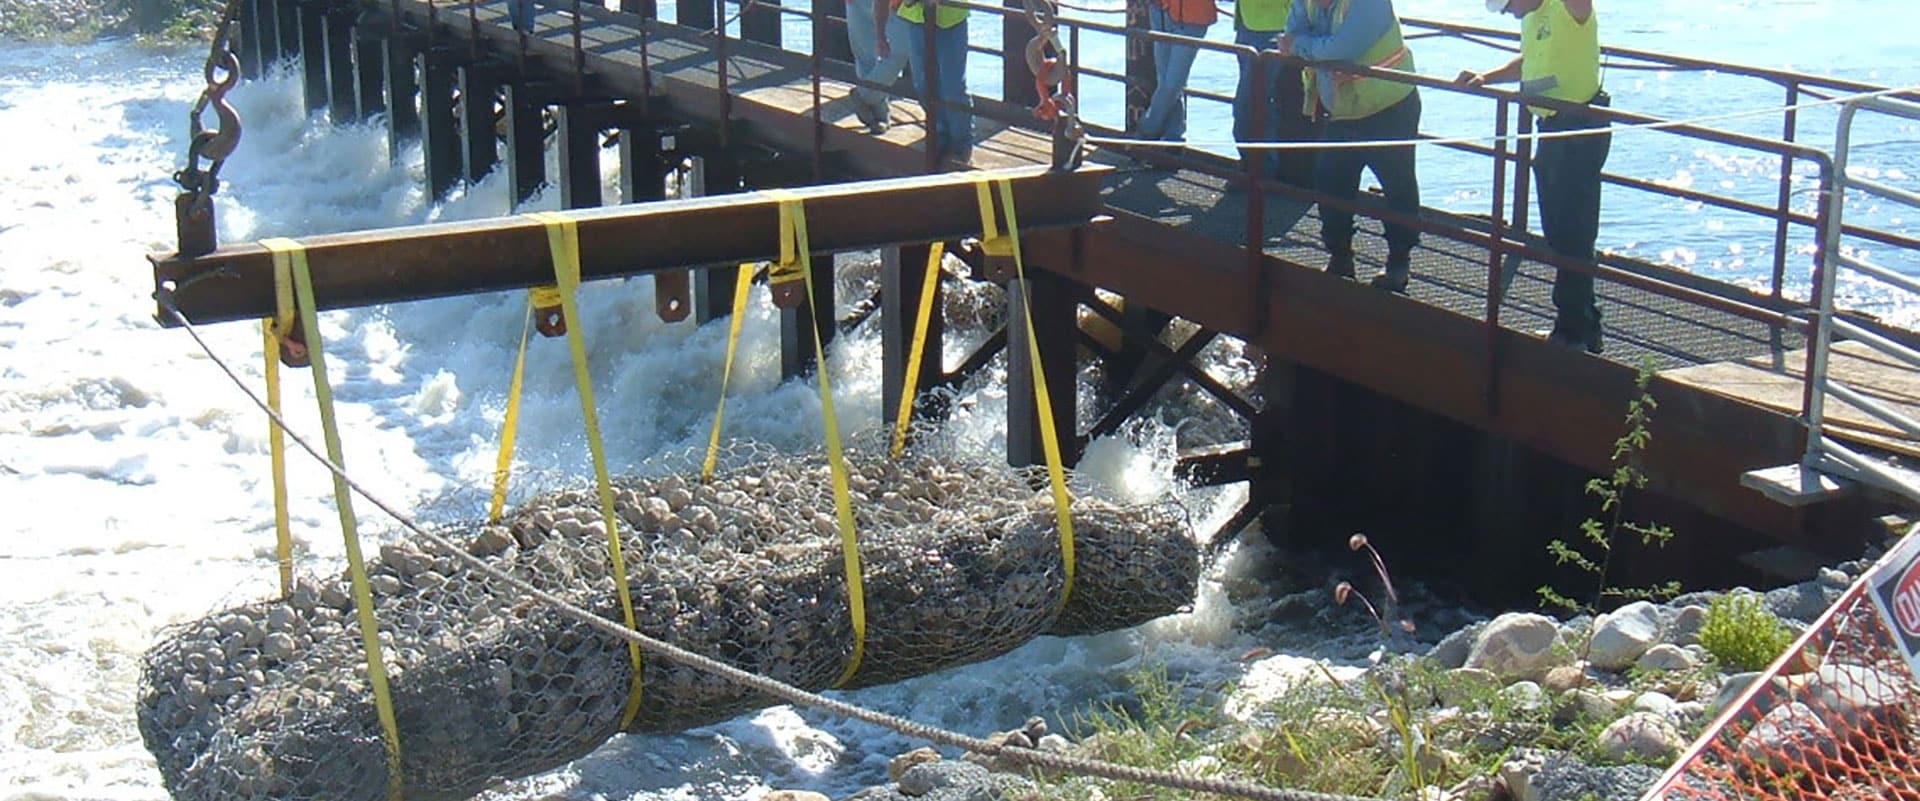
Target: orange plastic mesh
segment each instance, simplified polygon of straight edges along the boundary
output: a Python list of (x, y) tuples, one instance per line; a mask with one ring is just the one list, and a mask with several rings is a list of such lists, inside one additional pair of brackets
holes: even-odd
[(1920, 708), (1913, 673), (1897, 641), (1898, 627), (1908, 629), (1910, 641), (1920, 640), (1920, 615), (1897, 611), (1891, 627), (1871, 597), (1875, 587), (1915, 589), (1920, 569), (1889, 573), (1885, 566), (1907, 548), (1900, 548), (1853, 585), (1825, 615), (1721, 712), (1700, 738), (1645, 797), (1649, 801), (1747, 801), (1753, 799), (1805, 799), (1833, 801), (1920, 800), (1920, 759), (1916, 759), (1915, 726)]

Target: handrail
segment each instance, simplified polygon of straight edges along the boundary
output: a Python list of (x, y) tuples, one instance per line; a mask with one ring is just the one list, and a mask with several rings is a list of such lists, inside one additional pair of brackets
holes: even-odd
[[(1845, 93), (1872, 92), (1886, 87), (1823, 75), (1675, 55), (1626, 47), (1602, 45), (1602, 56), (1621, 56), (1651, 63), (1692, 70), (1710, 70), (1731, 75), (1764, 79), (1784, 85), (1789, 83), (1821, 87)], [(1402, 26), (1411, 26), (1457, 35), (1461, 34), (1517, 41), (1520, 37), (1517, 31), (1505, 28), (1495, 28), (1423, 18), (1401, 16)], [(1902, 94), (1911, 99), (1920, 100), (1920, 94)]]
[[(1822, 188), (1831, 186), (1835, 172), (1831, 157), (1818, 149), (1791, 142), (1697, 125), (1671, 124), (1662, 118), (1614, 109), (1596, 108), (1520, 96), (1517, 92), (1485, 87), (1469, 87), (1433, 77), (1345, 64), (1313, 64), (1317, 68), (1407, 83), (1437, 91), (1474, 96), (1493, 101), (1502, 113), (1496, 129), (1504, 129), (1507, 109), (1530, 105), (1574, 110), (1621, 124), (1663, 124), (1668, 133), (1792, 159), (1804, 159), (1816, 166)], [(1453, 228), (1437, 228), (1429, 221), (1395, 219), (1431, 232), (1486, 246), (1492, 254), (1517, 256), (1580, 271), (1699, 306), (1711, 307), (1784, 330), (1805, 331), (1811, 324), (1794, 315), (1649, 276), (1607, 266), (1566, 263), (1553, 254), (1512, 238), (1496, 207), (1493, 235), (1476, 234)], [(1825, 215), (1797, 213), (1788, 206), (1785, 191), (1779, 207), (1769, 210), (1759, 203), (1690, 189), (1660, 186), (1638, 179), (1607, 174), (1616, 185), (1712, 204), (1738, 212), (1777, 219), (1782, 227), (1791, 224), (1822, 227)], [(1307, 63), (1272, 51), (1257, 52), (1248, 47), (1118, 26), (1072, 17), (1057, 20), (1077, 40), (1082, 31), (1176, 42), (1241, 58), (1270, 59), (1299, 66)], [(1771, 80), (1798, 81), (1810, 86), (1847, 90), (1873, 89), (1877, 87), (1783, 71), (1739, 68), (1746, 73)], [(1488, 144), (1455, 142), (1443, 144), (1457, 150), (1492, 157), (1498, 176), (1504, 176), (1507, 163), (1519, 163), (1519, 155), (1506, 153), (1506, 138)], [(815, 20), (814, 32), (848, 23), (844, 17), (817, 14), (813, 9), (770, 5), (766, 9), (781, 15)], [(1841, 232), (1901, 246), (1920, 245), (1920, 241), (1899, 234), (1835, 223)], [(818, 82), (822, 58), (775, 48), (772, 62), (806, 67)], [(587, 15), (598, 18), (634, 17), (641, 24), (681, 30), (682, 26), (595, 6), (586, 6)], [(1498, 30), (1412, 20), (1409, 24), (1448, 29), (1470, 34), (1514, 38), (1514, 34)], [(964, 0), (946, 1), (1004, 19), (1019, 10)], [(980, 116), (1016, 125), (1032, 126), (1034, 121), (1002, 113), (988, 105), (975, 109)], [(1231, 179), (1246, 177), (1236, 169), (1219, 165), (1203, 165), (1200, 170)], [(1075, 65), (1077, 75), (1123, 81), (1125, 76)], [(1517, 218), (1527, 201), (1522, 181), (1516, 180), (1514, 204)], [(1354, 206), (1354, 212), (1386, 220), (1395, 216), (1380, 209)], [(1275, 183), (1262, 185), (1270, 191), (1299, 196), (1303, 191)], [(1665, 57), (1668, 63), (1709, 65), (1727, 69), (1707, 61)], [(893, 88), (855, 78), (844, 82), (885, 91)], [(1196, 91), (1191, 95), (1217, 102), (1228, 96)], [(1608, 52), (1637, 58), (1642, 54), (1625, 48), (1610, 48)], [(722, 27), (717, 48), (725, 50), (732, 38)], [(816, 161), (823, 124), (816, 122)], [(729, 0), (718, 0), (715, 12), (724, 12)], [(1309, 196), (1322, 203), (1333, 200)]]
[(1830, 394), (1916, 438), (1920, 438), (1920, 423), (1896, 408), (1877, 402), (1829, 376), (1831, 352), (1836, 335), (1858, 342), (1920, 371), (1920, 351), (1856, 324), (1837, 318), (1834, 300), (1836, 286), (1845, 270), (1912, 292), (1920, 289), (1920, 282), (1842, 253), (1847, 190), (1856, 189), (1890, 202), (1920, 208), (1920, 194), (1846, 174), (1854, 119), (1862, 109), (1920, 122), (1920, 104), (1882, 96), (1850, 100), (1842, 105), (1836, 127), (1835, 180), (1827, 202), (1831, 211), (1821, 231), (1825, 260), (1816, 282), (1817, 321), (1805, 378), (1805, 402), (1802, 417), (1808, 431), (1803, 467), (1866, 481), (1920, 504), (1920, 479), (1901, 471), (1886, 468), (1836, 442), (1826, 434), (1826, 397)]

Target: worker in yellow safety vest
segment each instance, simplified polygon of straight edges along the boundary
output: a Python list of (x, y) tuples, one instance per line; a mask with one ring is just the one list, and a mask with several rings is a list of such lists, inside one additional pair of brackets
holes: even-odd
[[(891, 56), (891, 44), (885, 33), (890, 16), (896, 14), (907, 23), (905, 38), (913, 84), (922, 104), (935, 124), (926, 141), (941, 162), (952, 161), (964, 166), (970, 159), (972, 146), (972, 104), (966, 85), (968, 9), (964, 6), (929, 0), (873, 0), (871, 23), (878, 29), (876, 51), (882, 60)], [(925, 29), (928, 5), (935, 6), (931, 43)], [(930, 94), (927, 78), (930, 58), (938, 76)]]
[[(1409, 280), (1412, 250), (1418, 242), (1418, 231), (1402, 220), (1417, 218), (1421, 211), (1414, 145), (1422, 109), (1419, 95), (1413, 84), (1334, 68), (1358, 66), (1412, 73), (1416, 71), (1391, 0), (1297, 0), (1279, 42), (1280, 52), (1307, 60), (1305, 111), (1323, 124), (1322, 147), (1315, 164), (1314, 189), (1340, 203), (1320, 205), (1322, 239), (1329, 255), (1327, 273), (1348, 278), (1354, 278), (1353, 213), (1348, 205), (1356, 198), (1363, 169), (1370, 167), (1384, 190), (1387, 207), (1394, 217), (1384, 220), (1388, 250), (1383, 272), (1373, 278), (1372, 287), (1404, 293)], [(1340, 143), (1394, 141), (1408, 144), (1385, 147), (1351, 147)]]
[[(1301, 141), (1312, 139), (1311, 121), (1300, 113), (1301, 96), (1300, 65), (1269, 57), (1259, 61), (1242, 56), (1239, 63), (1239, 76), (1232, 107), (1234, 141), (1247, 143)], [(1295, 0), (1235, 0), (1235, 43), (1259, 50), (1273, 50), (1280, 35), (1284, 30)], [(1305, 187), (1312, 181), (1312, 153), (1304, 151), (1266, 151), (1241, 148), (1241, 158), (1264, 179), (1273, 178)]]
[[(1487, 0), (1488, 10), (1521, 18), (1522, 54), (1506, 64), (1485, 73), (1463, 71), (1456, 80), (1471, 87), (1519, 80), (1522, 96), (1547, 98), (1588, 107), (1608, 107), (1611, 100), (1602, 88), (1598, 22), (1592, 0)], [(1580, 263), (1593, 263), (1601, 205), (1601, 175), (1610, 150), (1609, 121), (1597, 115), (1532, 106), (1528, 107), (1539, 118), (1536, 130), (1545, 133), (1591, 131), (1587, 133), (1541, 139), (1536, 143), (1533, 161), (1541, 225), (1550, 248), (1558, 255)], [(1557, 317), (1548, 341), (1598, 354), (1603, 350), (1601, 315), (1595, 299), (1592, 273), (1560, 268), (1552, 292)]]

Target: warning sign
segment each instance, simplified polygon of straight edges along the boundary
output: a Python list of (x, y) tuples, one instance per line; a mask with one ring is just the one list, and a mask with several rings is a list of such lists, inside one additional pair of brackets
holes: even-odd
[(1913, 675), (1920, 678), (1920, 538), (1910, 533), (1875, 567), (1869, 579), (1869, 595), (1897, 645), (1905, 657)]

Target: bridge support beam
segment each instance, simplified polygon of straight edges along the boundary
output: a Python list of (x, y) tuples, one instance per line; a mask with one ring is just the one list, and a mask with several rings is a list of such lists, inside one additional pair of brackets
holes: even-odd
[[(1009, 303), (1007, 459), (1012, 466), (1046, 465), (1044, 442), (1039, 422), (1040, 409), (1035, 398), (1030, 342), (1038, 346), (1041, 369), (1053, 407), (1050, 411), (1060, 442), (1063, 461), (1070, 466), (1078, 461), (1075, 360), (1078, 338), (1073, 284), (1045, 270), (1029, 270), (1027, 280), (1014, 279), (1009, 282)], [(1026, 325), (1031, 314), (1032, 330)]]
[[(695, 322), (701, 324), (730, 315), (734, 292), (734, 270), (722, 268), (718, 269), (696, 269), (693, 274), (693, 298)], [(738, 160), (733, 154), (722, 151), (696, 159), (697, 186), (702, 196), (733, 194), (741, 191), (741, 180)]]
[(357, 97), (357, 76), (354, 63), (353, 32), (357, 11), (351, 7), (334, 6), (326, 9), (324, 16), (330, 118), (336, 123), (359, 122), (359, 103)]
[(305, 109), (308, 114), (328, 108), (329, 90), (327, 70), (326, 27), (326, 9), (321, 0), (306, 0), (297, 4), (299, 24), (299, 48), (302, 60)]
[(302, 55), (301, 10), (302, 3), (298, 0), (262, 0), (273, 6), (273, 15), (275, 20), (274, 33), (276, 44), (276, 59), (286, 59)]
[(492, 68), (485, 64), (469, 63), (458, 67), (459, 113), (462, 130), (462, 162), (464, 177), (468, 185), (475, 184), (493, 170), (498, 161), (498, 137), (495, 130), (496, 108), (500, 84)]
[(385, 41), (383, 67), (388, 115), (389, 150), (390, 164), (401, 164), (405, 145), (422, 136), (422, 120), (416, 103), (419, 92), (416, 70), (417, 51), (400, 32), (397, 27)]
[(1259, 519), (1266, 536), (1277, 545), (1290, 545), (1292, 536), (1294, 475), (1299, 461), (1295, 453), (1297, 437), (1293, 429), (1303, 418), (1295, 398), (1302, 373), (1298, 365), (1267, 358), (1261, 368), (1258, 379), (1265, 405), (1251, 422), (1250, 441), (1251, 453), (1247, 460), (1250, 500), (1260, 512)]
[(460, 182), (461, 164), (461, 143), (454, 106), (455, 78), (454, 54), (445, 48), (429, 48), (421, 53), (421, 71), (420, 104), (423, 121), (421, 135), (426, 186), (429, 197), (435, 200), (443, 199)]
[[(668, 156), (663, 144), (663, 134), (650, 121), (636, 121), (620, 129), (618, 155), (621, 171), (620, 184), (622, 200), (627, 203), (646, 203), (666, 199), (666, 179), (669, 172)], [(664, 322), (677, 322), (689, 317), (692, 307), (690, 272), (684, 269), (655, 273), (654, 278), (657, 316)]]
[(819, 367), (816, 357), (816, 330), (820, 338), (819, 346), (822, 350), (831, 343), (837, 332), (834, 253), (826, 252), (811, 253), (813, 293), (806, 293), (802, 287), (802, 301), (797, 307), (780, 307), (781, 374), (783, 380), (808, 376)]
[(505, 102), (508, 180), (511, 188), (514, 207), (524, 203), (537, 193), (546, 182), (545, 159), (545, 131), (543, 117), (543, 104), (538, 96), (538, 88), (518, 82), (505, 85)]
[(371, 119), (387, 110), (386, 89), (384, 84), (386, 52), (382, 36), (374, 24), (360, 24), (353, 27), (353, 61), (357, 84), (358, 112), (359, 119)]
[[(908, 371), (915, 326), (921, 309), (920, 302), (926, 279), (926, 264), (932, 249), (927, 244), (881, 248), (881, 307), (879, 320), (882, 340), (882, 419), (890, 424), (895, 419), (910, 376), (914, 387), (924, 391), (943, 377), (942, 353), (945, 317), (940, 313), (943, 293), (936, 274), (922, 362), (917, 373), (909, 376)], [(937, 416), (941, 410), (927, 408), (927, 396), (916, 397), (916, 416)]]
[(262, 37), (262, 29), (261, 0), (243, 0), (239, 5), (237, 18), (239, 46), (236, 51), (242, 78), (251, 80), (261, 77), (262, 64), (260, 44)]
[(579, 105), (562, 105), (555, 107), (560, 175), (558, 181), (562, 207), (569, 209), (598, 207), (603, 203), (600, 170), (601, 117), (591, 108)]

